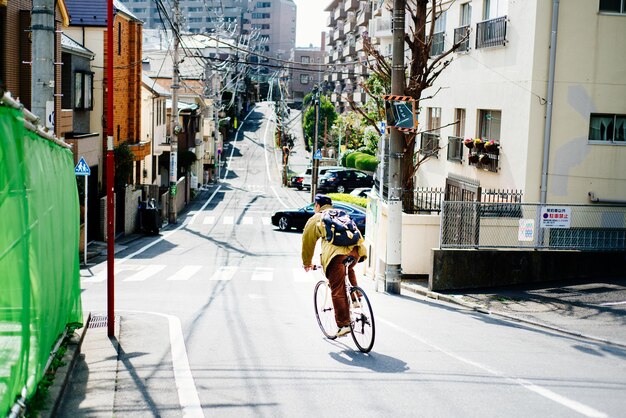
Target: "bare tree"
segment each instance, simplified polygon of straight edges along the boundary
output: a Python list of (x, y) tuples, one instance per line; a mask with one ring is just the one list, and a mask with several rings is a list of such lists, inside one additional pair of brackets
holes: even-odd
[[(406, 0), (407, 19), (410, 24), (410, 30), (405, 36), (405, 43), (409, 52), (410, 58), (407, 68), (407, 77), (405, 91), (405, 95), (413, 98), (416, 102), (416, 108), (420, 110), (422, 101), (434, 97), (439, 90), (428, 96), (424, 96), (424, 91), (432, 87), (436, 79), (452, 63), (452, 54), (469, 38), (469, 32), (455, 42), (437, 56), (431, 56), (432, 46), (435, 33), (435, 21), (445, 10), (442, 0)], [(423, 153), (416, 143), (417, 139), (425, 130), (419, 128), (416, 132), (405, 134), (404, 156), (402, 166), (402, 176), (403, 190), (413, 192), (415, 175), (420, 166), (442, 147), (438, 146)], [(364, 49), (367, 55), (370, 70), (391, 86), (391, 64), (372, 45), (367, 36), (364, 40)], [(375, 121), (368, 117), (365, 111), (354, 103), (350, 102), (352, 108), (363, 116), (371, 126), (377, 126)], [(365, 92), (376, 101), (382, 115), (384, 115), (384, 104), (380, 96), (376, 97), (364, 87)], [(403, 208), (405, 212), (414, 212), (414, 199), (403, 199)]]

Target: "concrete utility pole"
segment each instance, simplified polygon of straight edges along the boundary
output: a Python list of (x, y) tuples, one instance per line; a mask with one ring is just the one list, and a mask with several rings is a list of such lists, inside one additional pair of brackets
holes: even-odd
[[(55, 22), (54, 18), (55, 4), (54, 0), (33, 0), (31, 15), (32, 23), (32, 74), (31, 89), (32, 93), (31, 110), (35, 115), (39, 117), (43, 126), (52, 127), (54, 123), (54, 95), (55, 79), (54, 70)], [(46, 110), (47, 105), (50, 115)], [(48, 118), (52, 118), (51, 122)]]
[[(401, 286), (401, 251), (402, 229), (402, 174), (401, 170), (403, 154), (403, 144), (404, 140), (403, 133), (391, 127), (389, 165), (389, 179), (388, 188), (389, 194), (388, 203), (387, 258), (385, 277), (385, 292), (399, 295)], [(404, 95), (405, 80), (404, 61), (405, 9), (405, 0), (394, 0), (393, 19), (392, 80), (391, 95)]]
[(177, 136), (180, 131), (178, 106), (179, 72), (179, 57), (178, 53), (179, 45), (179, 23), (180, 13), (178, 0), (174, 0), (174, 16), (173, 23), (174, 29), (173, 68), (171, 88), (172, 92), (171, 120), (170, 125), (170, 143), (171, 147), (170, 156), (170, 174), (169, 178), (170, 188), (168, 211), (168, 221), (173, 224), (177, 222), (176, 196), (177, 192), (177, 159), (178, 143)]
[(115, 228), (114, 222), (115, 218), (114, 201), (114, 170), (115, 166), (114, 149), (114, 108), (113, 103), (114, 85), (113, 81), (114, 74), (113, 67), (114, 63), (113, 42), (114, 35), (113, 30), (113, 22), (114, 18), (113, 9), (113, 0), (107, 0), (107, 62), (106, 66), (107, 70), (107, 99), (106, 128), (107, 142), (106, 165), (106, 188), (107, 216), (107, 334), (110, 338), (114, 336), (115, 301), (115, 264), (114, 260), (115, 256), (114, 252)]
[(314, 199), (317, 192), (318, 173), (319, 159), (314, 158), (318, 150), (319, 123), (320, 103), (320, 87), (319, 85), (315, 87), (314, 86), (313, 97), (315, 108), (315, 125), (313, 150), (312, 155), (313, 159), (312, 163), (311, 180), (311, 202), (314, 202)]

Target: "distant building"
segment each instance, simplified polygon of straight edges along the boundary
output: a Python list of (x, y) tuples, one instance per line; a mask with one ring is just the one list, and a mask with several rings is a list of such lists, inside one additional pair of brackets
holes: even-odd
[(290, 101), (296, 107), (301, 106), (304, 97), (312, 91), (314, 85), (319, 84), (322, 79), (322, 74), (325, 68), (323, 61), (325, 52), (322, 44), (322, 48), (295, 48), (293, 63), (290, 67)]

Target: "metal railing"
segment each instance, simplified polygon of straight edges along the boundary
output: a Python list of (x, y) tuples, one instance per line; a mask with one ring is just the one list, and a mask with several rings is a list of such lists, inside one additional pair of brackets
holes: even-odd
[[(417, 187), (411, 190), (403, 190), (403, 208), (414, 208), (404, 213), (416, 213), (433, 212), (440, 213), (442, 209), (442, 205), (445, 195), (445, 189), (437, 187)], [(498, 203), (502, 204), (506, 203), (513, 204), (521, 203), (523, 195), (522, 190), (514, 189), (482, 189), (480, 195), (480, 200), (485, 203)], [(489, 213), (487, 205), (485, 208), (485, 214)]]
[(430, 133), (422, 133), (421, 136), (420, 150), (420, 154), (424, 155), (428, 155), (438, 157), (438, 153), (439, 141), (440, 137), (438, 134)]
[(432, 35), (432, 41), (430, 51), (430, 57), (435, 57), (442, 54), (444, 50), (444, 45), (445, 33), (443, 32), (439, 32)]
[(482, 48), (505, 45), (506, 41), (507, 17), (505, 16), (477, 23), (476, 40), (476, 49)]
[(548, 204), (504, 202), (468, 202), (442, 201), (440, 248), (512, 248), (605, 251), (610, 250), (626, 250), (626, 206), (558, 204)]

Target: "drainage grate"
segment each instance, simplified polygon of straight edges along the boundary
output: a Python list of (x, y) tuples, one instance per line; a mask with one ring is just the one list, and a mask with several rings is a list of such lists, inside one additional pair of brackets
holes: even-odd
[(89, 328), (98, 328), (105, 327), (107, 326), (107, 322), (108, 316), (106, 315), (93, 315), (91, 318), (89, 325)]

